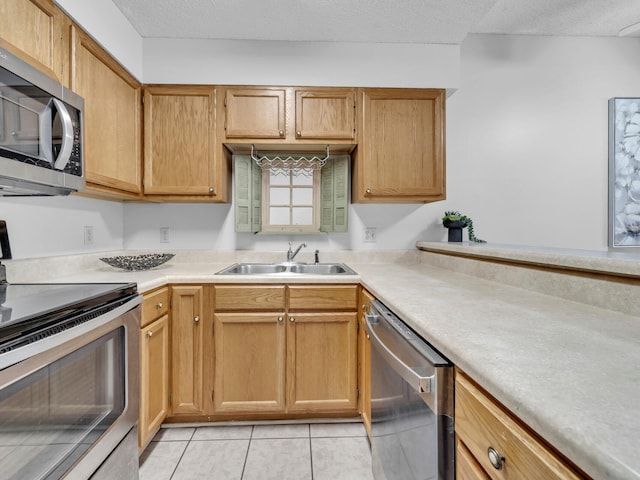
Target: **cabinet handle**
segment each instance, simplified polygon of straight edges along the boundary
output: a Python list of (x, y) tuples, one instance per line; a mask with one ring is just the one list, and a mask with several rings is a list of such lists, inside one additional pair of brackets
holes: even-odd
[(279, 136), (282, 137), (284, 137), (284, 131), (282, 130), (279, 131)]
[(152, 337), (153, 333), (152, 331), (148, 331), (147, 333), (147, 337), (150, 337), (148, 338)]
[(497, 470), (501, 470), (503, 466), (503, 462), (505, 461), (505, 457), (503, 456), (492, 447), (489, 447), (487, 451), (489, 460), (493, 467)]
[(296, 133), (297, 137), (301, 137), (302, 134), (300, 130), (299, 129)]
[(367, 304), (362, 304), (362, 309), (363, 311), (367, 311), (368, 309), (368, 308)]
[(289, 320), (292, 324), (293, 323), (295, 322), (295, 317), (290, 317)]
[(283, 322), (284, 319), (283, 316), (279, 316), (277, 320), (279, 321), (277, 322)]
[(160, 302), (156, 305), (158, 309), (162, 309), (163, 307), (163, 302)]
[(199, 323), (200, 319), (200, 317), (199, 316), (195, 316), (194, 318), (194, 322), (197, 323)]
[(215, 191), (214, 187), (209, 187), (209, 193), (214, 194), (215, 192)]
[(372, 195), (372, 190), (369, 188), (366, 189), (366, 194), (370, 195), (371, 193)]

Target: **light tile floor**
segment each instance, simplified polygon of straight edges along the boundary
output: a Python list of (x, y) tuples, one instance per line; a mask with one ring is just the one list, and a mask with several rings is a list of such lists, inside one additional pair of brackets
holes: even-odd
[(359, 423), (328, 423), (324, 424), (304, 424), (184, 427), (161, 429), (140, 457), (140, 480), (272, 480), (372, 480), (370, 448), (363, 425)]

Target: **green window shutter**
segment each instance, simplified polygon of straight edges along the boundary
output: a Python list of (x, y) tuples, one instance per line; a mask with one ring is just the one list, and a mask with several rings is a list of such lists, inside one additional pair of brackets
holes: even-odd
[(261, 190), (261, 172), (249, 155), (234, 155), (234, 169), (235, 191), (235, 232), (256, 232), (260, 230), (261, 220), (260, 212)]
[(333, 204), (334, 216), (334, 232), (347, 232), (348, 226), (348, 205), (349, 171), (350, 156), (341, 156), (334, 159), (334, 176), (333, 174), (334, 186), (333, 190), (334, 196)]
[(327, 232), (333, 231), (333, 192), (334, 184), (333, 179), (334, 163), (334, 159), (329, 159), (320, 171), (321, 175), (321, 179), (320, 183), (321, 187), (321, 200), (320, 204), (321, 208), (321, 222), (320, 231)]
[(347, 217), (348, 205), (349, 156), (340, 156), (329, 159), (321, 171), (321, 231), (328, 232), (346, 232), (348, 227)]

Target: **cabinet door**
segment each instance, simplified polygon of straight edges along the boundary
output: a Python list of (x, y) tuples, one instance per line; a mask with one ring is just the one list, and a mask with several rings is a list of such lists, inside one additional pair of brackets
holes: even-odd
[(284, 312), (274, 313), (218, 313), (214, 317), (215, 369), (214, 406), (216, 413), (227, 412), (283, 412), (285, 405), (285, 337)]
[(173, 286), (172, 291), (171, 355), (171, 409), (173, 414), (203, 414), (203, 356), (204, 343), (203, 310), (203, 286)]
[(247, 88), (239, 89), (227, 88), (225, 96), (225, 107), (226, 111), (225, 128), (226, 138), (276, 139), (285, 137), (286, 127), (285, 123), (286, 99), (286, 90), (275, 88)]
[(296, 138), (303, 139), (355, 139), (355, 89), (337, 89), (296, 89)]
[(0, 45), (6, 42), (31, 58), (25, 58), (36, 67), (55, 77), (60, 81), (64, 80), (62, 73), (64, 49), (62, 45), (63, 31), (62, 23), (64, 15), (51, 0), (14, 0), (0, 2), (0, 30), (1, 34)]
[(353, 202), (423, 202), (443, 199), (445, 191), (444, 182), (445, 155), (444, 132), (445, 128), (444, 91), (431, 89), (363, 89), (363, 118), (359, 136), (359, 145), (354, 160)]
[(145, 86), (145, 117), (144, 126), (145, 148), (144, 163), (145, 167), (144, 194), (187, 195), (203, 195), (214, 197), (221, 194), (216, 176), (215, 139), (215, 88), (207, 86)]
[(169, 395), (169, 316), (165, 315), (141, 330), (140, 347), (140, 398), (139, 435), (139, 450), (143, 450), (153, 436), (157, 432), (168, 413), (169, 407), (168, 401)]
[(356, 411), (357, 405), (357, 360), (356, 355), (357, 343), (357, 313), (308, 313), (290, 314), (287, 320), (287, 411), (292, 412), (309, 412)]
[(84, 116), (84, 155), (86, 163), (86, 179), (88, 189), (129, 196), (141, 193), (141, 88), (139, 83), (87, 35), (76, 27), (72, 27), (73, 56), (71, 62), (71, 88), (85, 99)]
[(360, 326), (358, 330), (358, 360), (359, 364), (358, 368), (359, 382), (358, 380), (360, 394), (359, 398), (361, 413), (364, 425), (369, 437), (371, 436), (371, 402), (370, 379), (370, 341), (366, 331), (365, 316), (369, 311), (370, 307), (370, 302), (374, 299), (373, 295), (362, 287), (359, 297), (359, 309), (358, 311)]

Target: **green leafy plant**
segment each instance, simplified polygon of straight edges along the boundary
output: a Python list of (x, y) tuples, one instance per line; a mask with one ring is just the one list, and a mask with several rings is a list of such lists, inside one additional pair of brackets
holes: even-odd
[(469, 241), (477, 243), (486, 243), (486, 241), (480, 239), (475, 236), (473, 225), (473, 221), (470, 217), (466, 216), (457, 211), (446, 211), (442, 219), (443, 225), (446, 227), (451, 226), (455, 222), (463, 222), (463, 225), (456, 225), (463, 228), (469, 227), (468, 233), (469, 237)]

